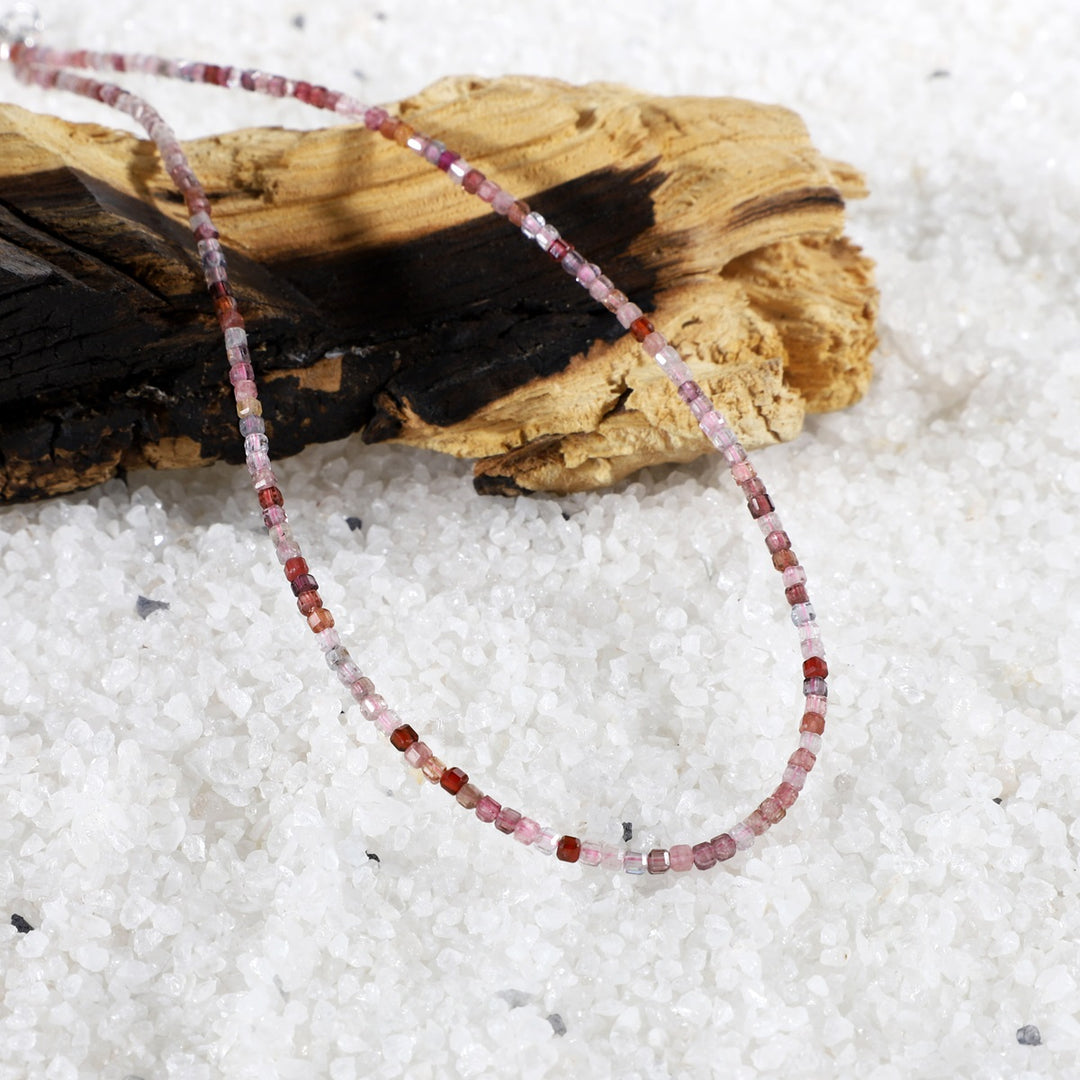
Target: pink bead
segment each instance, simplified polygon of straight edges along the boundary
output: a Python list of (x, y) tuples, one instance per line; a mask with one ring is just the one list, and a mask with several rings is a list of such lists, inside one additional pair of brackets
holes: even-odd
[(603, 855), (602, 846), (598, 842), (586, 839), (582, 841), (579, 861), (589, 866), (599, 866)]
[(802, 732), (800, 740), (800, 747), (807, 750), (816, 756), (820, 749), (822, 742), (821, 735), (810, 732)]
[(416, 741), (404, 752), (403, 756), (406, 763), (413, 768), (421, 768), (428, 759), (432, 757), (432, 752), (428, 746), (421, 741)]
[(622, 867), (625, 872), (632, 875), (640, 875), (646, 873), (646, 854), (636, 851), (626, 851), (623, 856)]
[(660, 351), (667, 346), (667, 340), (661, 332), (655, 330), (646, 336), (642, 342), (642, 347), (648, 355), (655, 358)]
[(827, 697), (820, 695), (808, 695), (804, 701), (804, 711), (808, 712), (812, 712), (822, 716), (826, 715), (827, 711)]
[(756, 835), (746, 821), (740, 822), (730, 830), (730, 834), (735, 843), (736, 850), (745, 850), (752, 846)]
[(514, 196), (500, 188), (495, 194), (492, 201), (492, 206), (495, 212), (505, 216), (515, 201)]
[(514, 829), (513, 834), (515, 840), (525, 845), (531, 845), (536, 841), (540, 834), (541, 830), (539, 825), (535, 820), (525, 817), (521, 817)]
[(807, 775), (806, 770), (793, 765), (788, 765), (785, 770), (782, 776), (783, 782), (792, 788), (797, 791), (801, 791), (804, 787)]
[(674, 871), (687, 871), (694, 866), (694, 855), (690, 845), (676, 845), (669, 849), (668, 855), (670, 868)]
[(786, 810), (790, 808), (798, 800), (799, 791), (786, 782), (780, 784), (773, 795), (778, 804)]
[(755, 837), (761, 835), (768, 830), (769, 824), (759, 806), (745, 819), (745, 823)]
[(392, 710), (386, 709), (374, 716), (373, 722), (376, 728), (384, 735), (389, 736), (393, 731), (402, 726), (401, 718)]
[(486, 823), (493, 823), (502, 808), (500, 803), (485, 794), (479, 801), (476, 806), (476, 815), (478, 819)]
[(785, 588), (798, 585), (805, 584), (807, 578), (804, 568), (797, 564), (786, 568), (782, 571), (782, 577)]
[(610, 294), (613, 288), (613, 284), (609, 278), (604, 275), (600, 275), (590, 284), (589, 289), (590, 296), (595, 300), (603, 302)]
[(586, 263), (577, 270), (576, 275), (576, 279), (583, 287), (588, 288), (600, 277), (601, 273), (600, 268), (596, 264)]
[(793, 753), (789, 759), (789, 764), (809, 772), (813, 769), (816, 759), (815, 755), (809, 751), (803, 748), (799, 748)]
[(553, 855), (558, 845), (559, 835), (549, 828), (542, 828), (532, 846), (536, 850), (545, 855)]
[(438, 783), (441, 779), (442, 775), (446, 768), (443, 762), (435, 756), (431, 756), (422, 764), (421, 769), (425, 777), (432, 783)]
[(617, 320), (624, 328), (628, 328), (636, 320), (641, 317), (642, 312), (639, 306), (631, 302), (627, 301), (620, 305), (615, 312)]
[(501, 190), (497, 184), (489, 179), (485, 179), (479, 186), (476, 192), (477, 197), (483, 201), (490, 204), (495, 198), (499, 191)]
[(606, 870), (621, 872), (623, 869), (624, 852), (612, 844), (601, 844), (601, 867)]

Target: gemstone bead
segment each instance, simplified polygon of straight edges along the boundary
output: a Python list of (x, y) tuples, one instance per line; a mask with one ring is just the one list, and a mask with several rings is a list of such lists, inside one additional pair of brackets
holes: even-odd
[(752, 846), (756, 835), (746, 821), (739, 823), (730, 830), (730, 835), (735, 842), (736, 850), (745, 850)]
[(669, 852), (665, 849), (653, 849), (648, 854), (646, 862), (648, 873), (653, 874), (660, 874), (668, 871), (669, 867)]
[(418, 741), (418, 736), (415, 730), (409, 724), (404, 724), (393, 731), (390, 736), (391, 745), (400, 752), (404, 752), (411, 746)]
[(486, 823), (490, 823), (494, 822), (501, 808), (501, 804), (489, 796), (485, 795), (478, 800), (475, 810), (477, 818)]
[(432, 783), (438, 783), (445, 769), (444, 763), (437, 757), (431, 756), (422, 764), (421, 769), (424, 776)]
[(497, 830), (505, 834), (512, 834), (516, 828), (522, 817), (522, 814), (516, 810), (504, 806), (500, 810), (495, 819), (494, 824)]
[(716, 864), (717, 859), (711, 843), (707, 842), (702, 842), (693, 846), (692, 850), (694, 865), (701, 870), (705, 870), (709, 869)]
[(736, 851), (736, 841), (730, 833), (724, 833), (713, 838), (711, 842), (712, 850), (717, 862), (725, 861), (733, 857)]
[(603, 853), (601, 843), (587, 839), (582, 841), (581, 850), (579, 861), (588, 866), (598, 866), (601, 861)]
[(465, 809), (474, 809), (482, 796), (480, 789), (474, 784), (470, 782), (463, 785), (456, 795), (457, 802)]
[(694, 856), (691, 846), (683, 844), (671, 847), (668, 852), (669, 864), (671, 870), (676, 871), (688, 871), (694, 864)]
[(798, 790), (788, 783), (784, 782), (779, 785), (773, 795), (773, 797), (782, 808), (789, 809), (797, 801), (799, 793)]
[(468, 781), (468, 775), (459, 768), (453, 767), (444, 771), (439, 781), (442, 788), (452, 795), (457, 795), (461, 789)]
[(542, 854), (550, 856), (555, 853), (558, 845), (558, 836), (551, 828), (542, 828), (533, 845), (533, 848)]
[(421, 741), (415, 741), (404, 753), (404, 759), (408, 765), (414, 768), (421, 768), (426, 761), (432, 756), (432, 752), (428, 746)]
[(563, 835), (558, 840), (556, 851), (557, 858), (562, 861), (569, 862), (574, 862), (578, 861), (581, 851), (581, 844), (579, 839), (573, 836)]
[(800, 726), (800, 733), (807, 732), (820, 735), (824, 732), (824, 717), (818, 713), (805, 712), (803, 715)]
[(644, 874), (646, 871), (646, 857), (644, 853), (636, 851), (626, 851), (623, 856), (622, 865), (623, 870), (627, 873), (635, 876)]
[(514, 829), (513, 834), (513, 838), (524, 845), (531, 845), (536, 841), (540, 834), (541, 830), (539, 825), (535, 820), (525, 817), (521, 817)]
[(818, 656), (813, 656), (806, 659), (803, 664), (803, 672), (804, 678), (818, 678), (825, 679), (828, 675), (828, 666), (825, 660)]

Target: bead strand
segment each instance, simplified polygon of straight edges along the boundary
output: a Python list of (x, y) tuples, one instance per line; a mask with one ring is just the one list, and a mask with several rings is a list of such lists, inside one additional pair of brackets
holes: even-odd
[[(562, 238), (557, 228), (441, 143), (424, 135), (379, 107), (369, 107), (327, 88), (257, 71), (137, 55), (49, 49), (15, 43), (9, 53), (20, 77), (44, 87), (55, 87), (93, 98), (129, 114), (148, 131), (185, 202), (207, 285), (223, 334), (247, 465), (266, 526), (298, 605), (333, 671), (355, 699), (361, 710), (403, 755), (404, 761), (499, 831), (560, 860), (641, 874), (708, 868), (749, 847), (795, 803), (816, 760), (824, 727), (828, 671), (804, 572), (795, 557), (771, 499), (730, 426), (695, 381), (683, 359), (647, 316), (593, 263)], [(779, 786), (744, 819), (711, 840), (638, 852), (554, 832), (481, 792), (460, 767), (447, 767), (386, 704), (343, 645), (286, 516), (283, 496), (270, 464), (269, 447), (244, 324), (229, 284), (225, 259), (208, 201), (173, 132), (146, 102), (119, 87), (60, 70), (69, 67), (145, 73), (288, 97), (362, 121), (367, 128), (416, 153), (519, 228), (612, 314), (663, 370), (711, 443), (722, 455), (764, 537), (775, 568), (780, 572), (802, 650), (804, 707), (798, 749), (790, 756)]]

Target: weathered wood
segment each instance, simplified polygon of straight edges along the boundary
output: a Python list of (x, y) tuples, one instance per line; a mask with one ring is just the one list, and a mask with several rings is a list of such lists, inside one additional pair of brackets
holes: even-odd
[[(707, 446), (657, 369), (586, 294), (477, 200), (465, 197), (429, 166), (361, 129), (339, 127), (303, 133), (261, 128), (197, 141), (187, 147), (209, 192), (251, 333), (275, 455), (361, 430), (366, 441), (394, 440), (475, 459), (481, 490), (580, 490), (608, 484), (644, 465), (693, 459)], [(859, 174), (816, 153), (799, 118), (787, 110), (728, 99), (659, 99), (607, 84), (573, 87), (547, 79), (445, 79), (398, 107), (411, 124), (442, 138), (545, 215), (647, 310), (661, 310), (662, 325), (750, 447), (796, 436), (806, 412), (840, 408), (858, 399), (869, 381), (877, 297), (869, 261), (843, 235), (843, 197), (864, 194)], [(0, 498), (9, 502), (81, 488), (139, 466), (171, 467), (240, 459), (220, 342), (199, 275), (181, 204), (150, 145), (125, 134), (0, 107)]]

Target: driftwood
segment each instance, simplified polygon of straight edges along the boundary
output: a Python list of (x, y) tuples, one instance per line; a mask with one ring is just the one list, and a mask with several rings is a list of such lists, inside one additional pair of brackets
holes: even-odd
[[(694, 459), (707, 445), (657, 369), (604, 311), (533, 246), (415, 157), (366, 132), (340, 127), (304, 133), (262, 128), (196, 141), (187, 148), (212, 198), (236, 290), (246, 312), (275, 454), (360, 431), (369, 442), (393, 440), (474, 459), (481, 491), (578, 490), (609, 484), (643, 465)], [(860, 397), (869, 382), (877, 298), (870, 263), (843, 235), (843, 198), (865, 193), (854, 169), (822, 158), (791, 111), (728, 99), (660, 99), (602, 83), (577, 88), (545, 79), (446, 79), (397, 107), (412, 124), (443, 139), (546, 216), (658, 321), (750, 447), (791, 438), (807, 413), (845, 407)], [(8, 502), (83, 488), (130, 469), (240, 460), (221, 347), (178, 200), (150, 144), (124, 134), (0, 107), (0, 499)]]

